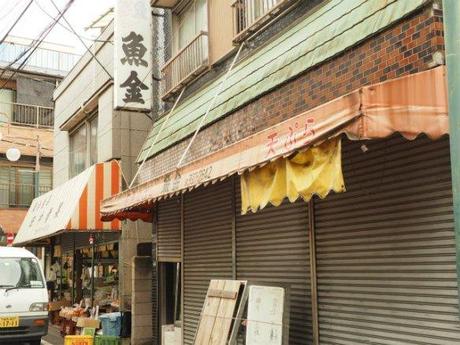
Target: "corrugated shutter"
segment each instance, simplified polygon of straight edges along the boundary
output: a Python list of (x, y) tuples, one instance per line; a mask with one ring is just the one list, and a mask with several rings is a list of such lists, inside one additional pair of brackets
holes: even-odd
[(159, 313), (158, 302), (158, 267), (157, 263), (155, 259), (157, 254), (157, 246), (154, 242), (152, 245), (152, 292), (151, 298), (152, 300), (152, 325), (153, 329), (152, 334), (152, 344), (158, 345), (159, 337), (159, 330), (158, 317)]
[(236, 203), (237, 211), (236, 223), (237, 275), (238, 279), (279, 284), (287, 284), (290, 288), (290, 317), (289, 332), (291, 345), (310, 344), (312, 337), (311, 314), (310, 273), (308, 232), (308, 208), (307, 203), (300, 201), (293, 204), (286, 202), (278, 207), (269, 206), (256, 213), (240, 214), (241, 202), (239, 183), (237, 183)]
[(451, 192), (451, 183), (448, 142), (446, 138), (434, 142), (424, 137), (408, 142), (397, 135), (386, 140), (365, 142), (369, 150), (365, 153), (360, 148), (362, 142), (344, 142), (343, 163), (347, 193), (331, 195), (324, 200), (315, 200), (315, 212), (319, 308), (320, 339), (321, 345), (346, 345), (369, 344), (387, 345), (414, 344), (434, 345), (459, 344), (460, 332)]
[(184, 194), (184, 258), (183, 262), (184, 270), (184, 344), (192, 344), (200, 314), (202, 308), (210, 279), (232, 279), (232, 202), (233, 194), (231, 180), (228, 180)]
[(157, 228), (158, 262), (181, 262), (181, 217), (180, 198), (174, 198), (159, 202), (158, 206)]

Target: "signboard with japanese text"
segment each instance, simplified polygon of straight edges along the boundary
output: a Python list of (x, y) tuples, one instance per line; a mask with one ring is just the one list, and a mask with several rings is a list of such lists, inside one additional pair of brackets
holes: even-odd
[(46, 193), (34, 199), (22, 224), (14, 241), (14, 245), (22, 244), (39, 239), (47, 237), (61, 230), (65, 230), (75, 210), (78, 206), (80, 198), (95, 167), (91, 167), (65, 183)]
[(285, 293), (284, 289), (279, 287), (257, 286), (251, 286), (249, 291), (247, 324), (246, 341), (246, 345), (283, 345), (283, 318)]
[(121, 231), (121, 222), (101, 222), (100, 217), (100, 211), (99, 206), (102, 199), (118, 193), (121, 188), (121, 172), (119, 164), (115, 161), (94, 164), (76, 176), (46, 193), (34, 199), (14, 240), (15, 245), (24, 244), (53, 236), (63, 231)]
[(114, 109), (121, 109), (143, 111), (150, 111), (152, 102), (152, 32), (153, 28), (150, 1), (148, 0), (117, 0), (115, 8), (114, 49)]

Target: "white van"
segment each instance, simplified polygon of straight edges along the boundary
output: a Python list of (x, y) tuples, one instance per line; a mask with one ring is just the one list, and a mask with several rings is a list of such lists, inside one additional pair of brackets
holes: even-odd
[(32, 253), (25, 249), (8, 247), (0, 247), (0, 344), (9, 344), (17, 341), (26, 342), (32, 345), (39, 345), (41, 342), (41, 337), (47, 334), (48, 326), (48, 295), (43, 273), (37, 258)]

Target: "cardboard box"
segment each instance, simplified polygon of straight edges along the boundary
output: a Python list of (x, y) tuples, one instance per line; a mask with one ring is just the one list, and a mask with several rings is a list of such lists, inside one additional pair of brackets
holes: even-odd
[(67, 307), (71, 305), (70, 301), (62, 300), (59, 301), (49, 302), (49, 311), (58, 311), (63, 307)]
[(100, 320), (93, 319), (84, 317), (79, 317), (77, 321), (77, 327), (84, 328), (86, 327), (99, 329), (100, 327)]

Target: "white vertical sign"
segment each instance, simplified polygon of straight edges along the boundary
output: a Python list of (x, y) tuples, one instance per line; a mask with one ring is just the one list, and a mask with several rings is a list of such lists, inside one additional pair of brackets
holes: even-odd
[(283, 323), (284, 303), (285, 293), (284, 289), (279, 287), (257, 286), (253, 285), (249, 289), (247, 322), (246, 345), (282, 345), (283, 341)]
[(152, 30), (153, 28), (150, 1), (148, 0), (117, 0), (115, 8), (114, 47), (114, 108), (143, 111), (150, 111), (152, 102)]

